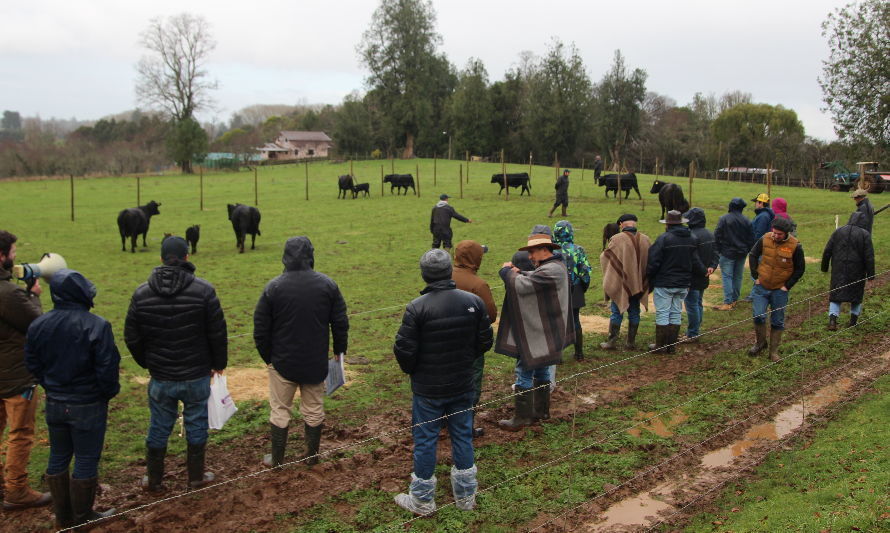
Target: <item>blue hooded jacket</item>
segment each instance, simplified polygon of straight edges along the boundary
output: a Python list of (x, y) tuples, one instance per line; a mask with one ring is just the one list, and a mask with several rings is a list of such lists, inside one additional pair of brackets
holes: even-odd
[(718, 252), (720, 256), (735, 260), (745, 258), (755, 242), (754, 229), (751, 221), (743, 215), (742, 211), (747, 204), (743, 199), (738, 197), (732, 199), (729, 204), (728, 213), (721, 216), (715, 229), (714, 235)]
[(53, 275), (50, 281), (50, 286), (54, 309), (38, 318), (29, 326), (25, 348), (25, 363), (29, 370), (37, 379), (46, 392), (48, 400), (65, 403), (84, 404), (102, 401), (107, 402), (119, 392), (119, 372), (120, 356), (114, 341), (111, 325), (107, 320), (90, 312), (96, 292), (95, 286), (80, 273), (69, 269), (63, 269)]

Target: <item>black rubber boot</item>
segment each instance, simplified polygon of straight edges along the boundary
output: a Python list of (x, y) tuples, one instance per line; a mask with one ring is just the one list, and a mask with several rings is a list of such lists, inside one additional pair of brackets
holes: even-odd
[(146, 474), (142, 477), (141, 487), (149, 492), (157, 493), (164, 491), (164, 487), (162, 483), (164, 475), (164, 462), (167, 450), (166, 448), (146, 448)]
[(509, 431), (517, 431), (532, 424), (535, 420), (532, 418), (533, 412), (533, 398), (530, 389), (525, 389), (516, 385), (514, 400), (515, 404), (514, 415), (511, 419), (505, 420), (501, 420), (497, 423), (501, 428)]
[(215, 475), (211, 472), (205, 472), (204, 470), (206, 443), (201, 445), (188, 444), (187, 451), (187, 467), (189, 487), (195, 489), (203, 487), (211, 483), (215, 480)]
[(59, 474), (45, 476), (46, 481), (52, 497), (53, 510), (55, 517), (55, 526), (56, 530), (70, 528), (74, 525), (69, 486), (70, 480), (69, 472), (66, 471)]
[(635, 340), (639, 326), (639, 323), (629, 323), (628, 326), (626, 349), (635, 350), (636, 348)]
[(775, 329), (770, 329), (770, 343), (769, 348), (770, 360), (774, 362), (780, 361), (779, 353), (779, 348), (781, 341), (783, 330)]
[(270, 423), (270, 431), (271, 453), (264, 456), (263, 463), (266, 467), (275, 467), (283, 464), (288, 436), (288, 427), (281, 428), (275, 425)]
[(535, 380), (532, 392), (532, 403), (533, 407), (532, 416), (533, 420), (545, 420), (550, 418), (550, 398), (551, 394), (550, 385), (551, 381), (541, 381)]
[(668, 327), (667, 336), (665, 340), (666, 347), (665, 350), (667, 354), (672, 354), (676, 353), (677, 342), (678, 342), (681, 325), (675, 324), (670, 324)]
[(97, 512), (93, 510), (98, 483), (98, 479), (96, 477), (87, 479), (70, 479), (70, 501), (73, 518), (73, 525), (76, 526), (83, 524), (89, 521), (105, 518), (114, 514), (115, 508), (104, 512)]
[(650, 351), (651, 349), (655, 353), (665, 353), (664, 347), (667, 343), (669, 325), (656, 325), (655, 337), (655, 343), (650, 343), (648, 346)]
[(318, 464), (319, 460), (318, 454), (320, 447), (321, 431), (322, 433), (323, 424), (314, 427), (304, 424), (304, 427), (306, 446), (305, 464), (312, 466)]
[(766, 321), (762, 323), (755, 323), (755, 344), (748, 350), (748, 354), (753, 356), (759, 353), (768, 346), (767, 333), (767, 326)]
[(829, 331), (835, 331), (837, 330), (837, 326), (838, 316), (836, 315), (830, 314), (827, 329)]
[(849, 327), (857, 326), (856, 325), (858, 321), (859, 315), (850, 314), (850, 319), (848, 324), (848, 328)]
[(606, 342), (600, 343), (600, 347), (605, 350), (615, 349), (617, 345), (619, 339), (620, 329), (620, 323), (610, 322), (609, 327), (609, 336)]
[(583, 346), (583, 330), (579, 327), (575, 332), (575, 336), (574, 351), (575, 349), (574, 358), (577, 361), (584, 361)]

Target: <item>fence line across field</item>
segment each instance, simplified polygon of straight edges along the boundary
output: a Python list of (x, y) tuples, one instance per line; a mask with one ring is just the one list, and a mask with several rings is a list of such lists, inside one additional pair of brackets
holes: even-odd
[[(772, 408), (800, 395), (806, 390), (810, 389), (836, 375), (868, 357), (868, 355), (858, 357), (831, 371), (815, 379), (809, 383), (764, 407), (757, 408), (757, 412), (744, 419), (740, 420), (697, 443), (687, 446), (682, 450), (620, 484), (577, 505), (552, 518), (528, 531), (535, 531), (549, 524), (561, 519), (600, 498), (615, 492), (622, 487), (655, 471), (674, 460), (689, 453), (702, 445), (767, 412)], [(885, 311), (868, 317), (869, 320), (887, 312)], [(824, 339), (806, 348), (811, 347), (828, 339)], [(874, 368), (881, 366), (885, 363), (877, 363)], [(805, 409), (801, 416), (803, 421), (805, 414)], [(779, 362), (771, 362), (768, 367)], [(783, 359), (790, 357), (795, 354), (791, 354)]]
[[(559, 458), (544, 463), (502, 482), (478, 491), (478, 493), (485, 492), (570, 456), (583, 451), (627, 430), (632, 429), (731, 384), (756, 374), (765, 369), (771, 367), (778, 362), (772, 362), (757, 370), (728, 382), (703, 394), (681, 403), (650, 418), (641, 420), (637, 423), (623, 430), (608, 435), (604, 440), (574, 451)], [(272, 468), (268, 468), (209, 485), (201, 488), (177, 494), (138, 506), (89, 523), (103, 521), (147, 508), (162, 503), (245, 479), (252, 478), (271, 471), (302, 463), (309, 458), (301, 458)], [(402, 433), (424, 424), (440, 422), (448, 418), (449, 415), (384, 432), (318, 453), (317, 457), (321, 458), (380, 439)], [(649, 350), (635, 355), (605, 364), (556, 380), (556, 383), (564, 382), (647, 355), (653, 354), (656, 350)], [(521, 393), (512, 393), (501, 397), (481, 403), (474, 407), (453, 413), (451, 416), (467, 412), (471, 412), (492, 404), (502, 402), (516, 396)], [(779, 362), (837, 336), (851, 328), (845, 328), (783, 358)], [(727, 328), (747, 322), (751, 319), (747, 318), (730, 324), (704, 332), (701, 336), (710, 335)], [(829, 290), (789, 304), (780, 309), (784, 309), (832, 292)], [(885, 311), (859, 320), (858, 325), (888, 312)], [(889, 273), (889, 269), (876, 274), (875, 277)], [(867, 280), (864, 278), (848, 284), (852, 285)], [(667, 346), (680, 345), (683, 341), (678, 341)], [(407, 524), (421, 517), (417, 517), (402, 524)], [(440, 507), (445, 507), (455, 502), (451, 502)], [(762, 315), (769, 315), (768, 311)]]
[[(777, 364), (798, 354), (809, 350), (815, 346), (823, 343), (841, 334), (845, 330), (841, 330), (808, 345), (774, 362), (770, 362), (755, 370), (725, 383), (706, 392), (693, 397), (658, 413), (651, 417), (643, 419), (632, 425), (611, 433), (601, 439), (586, 446), (581, 447), (554, 459), (539, 464), (496, 484), (477, 490), (477, 495), (490, 491), (531, 473), (556, 464), (568, 458), (590, 449), (626, 432), (695, 401), (699, 400), (732, 384), (753, 376)], [(436, 513), (442, 508), (453, 505), (457, 502), (453, 501), (439, 507), (429, 515), (417, 516), (398, 525), (388, 528), (388, 530), (400, 528), (417, 520)], [(867, 317), (848, 329), (887, 313), (889, 311), (883, 311)]]

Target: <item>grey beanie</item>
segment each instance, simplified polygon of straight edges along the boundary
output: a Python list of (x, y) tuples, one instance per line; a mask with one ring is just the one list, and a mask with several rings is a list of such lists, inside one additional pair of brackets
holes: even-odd
[(450, 279), (452, 274), (452, 266), (450, 254), (440, 249), (431, 249), (424, 254), (420, 260), (420, 266), (422, 278), (429, 283), (435, 281), (446, 279)]
[(793, 228), (792, 223), (789, 219), (786, 219), (781, 217), (777, 217), (772, 221), (771, 226), (772, 228), (777, 229), (787, 234), (791, 232)]
[(530, 232), (529, 237), (532, 235), (542, 234), (546, 234), (552, 238), (552, 231), (549, 225), (535, 225)]

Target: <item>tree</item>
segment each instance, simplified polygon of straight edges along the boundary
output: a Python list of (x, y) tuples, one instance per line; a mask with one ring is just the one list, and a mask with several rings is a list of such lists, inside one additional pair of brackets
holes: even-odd
[(492, 123), (494, 110), (488, 86), (488, 74), (481, 60), (471, 58), (459, 76), (458, 84), (447, 105), (448, 125), (448, 132), (452, 136), (454, 152), (460, 154), (469, 151), (476, 154), (489, 155), (495, 150), (492, 134)]
[(404, 158), (414, 157), (415, 141), (420, 134), (425, 134), (430, 142), (437, 138), (434, 134), (439, 124), (444, 101), (453, 88), (455, 75), (445, 56), (436, 50), (442, 39), (435, 30), (435, 13), (429, 0), (382, 0), (373, 15), (370, 27), (363, 35), (358, 51), (369, 72), (366, 82), (376, 96), (388, 126), (397, 137), (404, 137)]
[(620, 163), (623, 147), (634, 139), (641, 126), (641, 106), (647, 93), (645, 85), (647, 73), (640, 68), (628, 73), (620, 50), (616, 50), (612, 67), (595, 89), (596, 109), (595, 131), (599, 145), (607, 148), (616, 170)]
[(173, 123), (172, 129), (167, 138), (168, 153), (181, 168), (184, 173), (192, 173), (191, 160), (196, 159), (202, 159), (206, 154), (208, 146), (207, 134), (198, 122), (194, 119), (190, 118)]
[(823, 62), (823, 70), (819, 82), (823, 90), (825, 102), (834, 119), (836, 132), (841, 139), (865, 140), (886, 149), (890, 144), (890, 4), (885, 0), (865, 0), (860, 3), (852, 3), (829, 14), (822, 26), (822, 35), (828, 39), (830, 50), (829, 58)]
[[(210, 91), (216, 89), (217, 83), (209, 79), (205, 66), (210, 54), (215, 47), (215, 43), (210, 34), (207, 22), (203, 17), (183, 13), (166, 19), (156, 18), (151, 21), (148, 28), (141, 36), (141, 43), (148, 51), (150, 55), (143, 56), (137, 66), (138, 77), (136, 87), (137, 98), (150, 106), (159, 107), (169, 114), (174, 124), (173, 131), (181, 133), (187, 130), (196, 132), (190, 124), (196, 112), (212, 105)], [(189, 160), (178, 159), (183, 172), (189, 172), (191, 167)], [(188, 153), (190, 147), (186, 145), (173, 150), (178, 154)], [(178, 138), (191, 141), (197, 139), (196, 135), (184, 137), (173, 135)], [(206, 147), (206, 134), (204, 140)]]
[(804, 138), (804, 129), (795, 112), (779, 105), (775, 106), (767, 104), (739, 104), (724, 111), (712, 123), (713, 136), (725, 145), (732, 155), (733, 162), (753, 167), (762, 167), (771, 162), (779, 169), (779, 164), (784, 164)]

